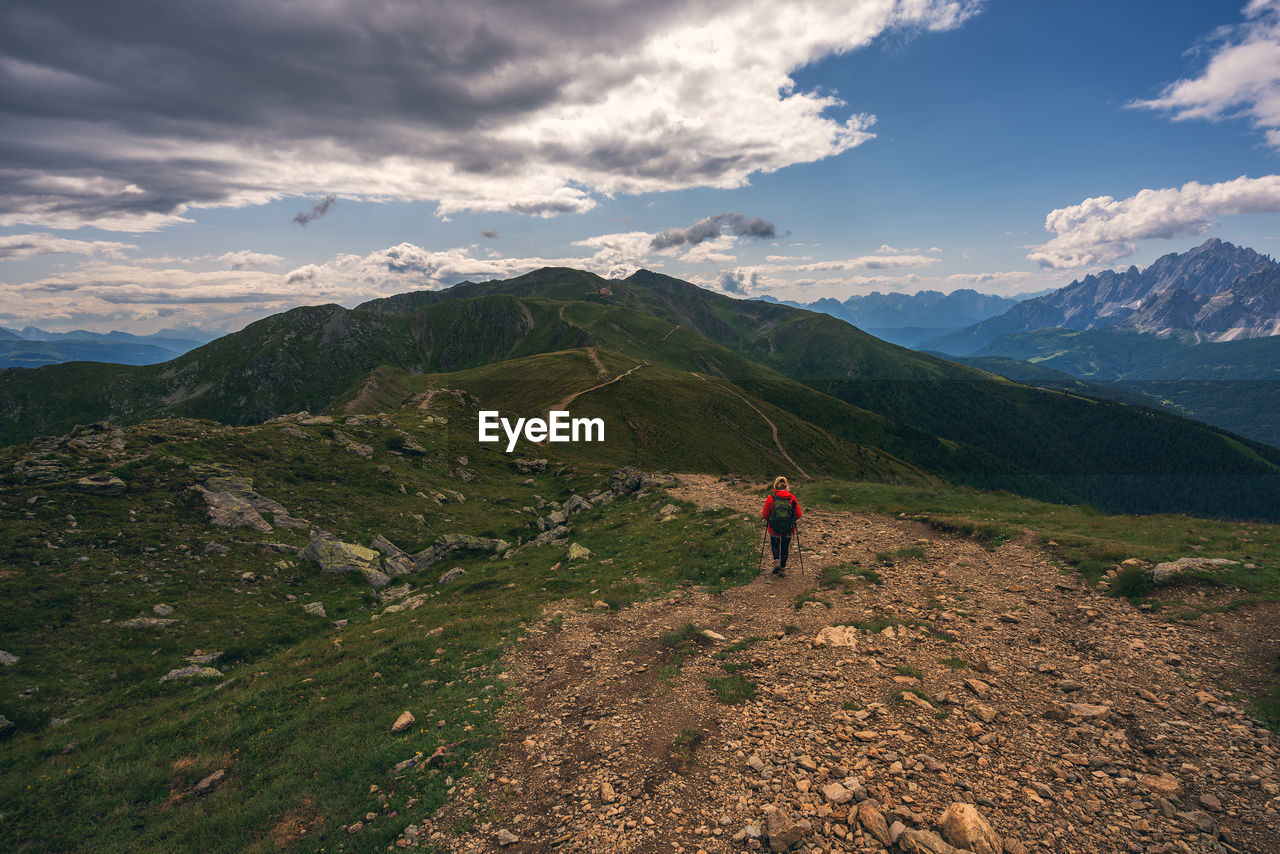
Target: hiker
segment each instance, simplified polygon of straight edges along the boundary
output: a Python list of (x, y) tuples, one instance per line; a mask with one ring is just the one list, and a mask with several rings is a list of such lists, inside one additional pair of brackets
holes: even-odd
[(766, 522), (774, 561), (773, 574), (784, 578), (791, 539), (802, 512), (795, 496), (788, 491), (788, 482), (785, 476), (778, 476), (773, 483), (773, 488), (763, 507), (762, 515)]

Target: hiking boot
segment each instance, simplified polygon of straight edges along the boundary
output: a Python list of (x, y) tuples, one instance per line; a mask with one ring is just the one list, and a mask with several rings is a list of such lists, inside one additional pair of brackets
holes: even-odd
[(781, 566), (780, 561), (776, 560), (773, 563), (772, 573), (776, 575), (781, 574)]
[(786, 578), (786, 572), (781, 567), (775, 570), (775, 574), (780, 578)]

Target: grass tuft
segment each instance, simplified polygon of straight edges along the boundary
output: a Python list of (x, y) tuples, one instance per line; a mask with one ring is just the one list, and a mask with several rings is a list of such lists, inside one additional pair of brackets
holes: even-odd
[(736, 704), (754, 701), (756, 694), (756, 684), (742, 676), (737, 674), (732, 674), (725, 677), (708, 677), (707, 682), (712, 691), (720, 702), (727, 704)]

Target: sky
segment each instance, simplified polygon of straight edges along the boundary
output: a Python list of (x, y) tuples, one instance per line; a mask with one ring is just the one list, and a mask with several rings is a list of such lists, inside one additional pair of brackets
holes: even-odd
[(358, 302), (390, 294), (512, 276), (543, 266), (571, 266), (618, 278), (647, 267), (737, 297), (771, 296), (805, 302), (872, 292), (973, 289), (1002, 296), (1043, 291), (1099, 270), (1147, 263), (1214, 237), (1280, 256), (1280, 0), (803, 0), (542, 0), (329, 0), (322, 4), (289, 0), (9, 0), (0, 9), (0, 326), (146, 333), (189, 325), (220, 333), (297, 305)]

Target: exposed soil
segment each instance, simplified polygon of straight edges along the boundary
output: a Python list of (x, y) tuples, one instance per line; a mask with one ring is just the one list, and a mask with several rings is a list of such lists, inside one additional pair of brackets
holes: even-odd
[[(614, 612), (577, 612), (568, 607), (533, 628), (508, 663), (513, 699), (506, 712), (507, 741), (480, 787), (459, 780), (452, 804), (399, 845), (431, 844), (455, 851), (725, 852), (777, 847), (763, 819), (767, 805), (802, 824), (794, 851), (884, 851), (856, 807), (865, 800), (894, 827), (932, 831), (941, 811), (957, 800), (975, 805), (1011, 852), (1280, 852), (1280, 759), (1272, 734), (1246, 716), (1247, 702), (1221, 685), (1263, 686), (1280, 652), (1277, 606), (1253, 606), (1180, 624), (1101, 595), (1058, 567), (1028, 538), (994, 550), (908, 521), (851, 512), (808, 512), (800, 522), (803, 574), (796, 555), (785, 579), (763, 572), (753, 583), (716, 595), (690, 590)], [(681, 475), (676, 494), (701, 506), (724, 505), (758, 518), (765, 487), (742, 488), (699, 475)], [(756, 685), (753, 702), (718, 702), (707, 680), (729, 676), (725, 664)], [(658, 638), (689, 623), (723, 638), (700, 637), (681, 668), (671, 667), (673, 651)], [(853, 646), (818, 645), (822, 628), (878, 620), (888, 631), (858, 631)], [(835, 587), (818, 587), (824, 568), (858, 566), (878, 572), (882, 585), (853, 575)], [(876, 553), (921, 548), (926, 555), (877, 564)], [(808, 591), (826, 601), (795, 606)]]

